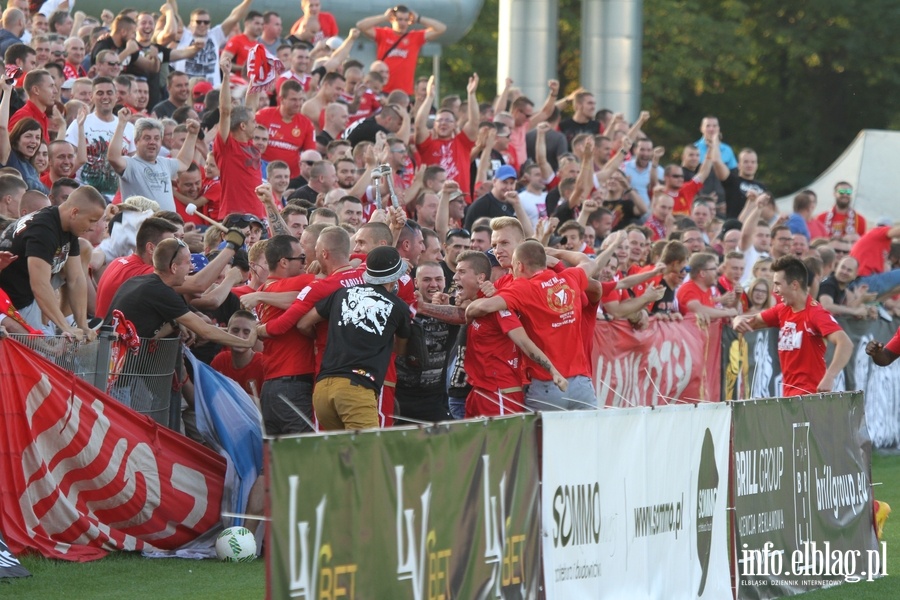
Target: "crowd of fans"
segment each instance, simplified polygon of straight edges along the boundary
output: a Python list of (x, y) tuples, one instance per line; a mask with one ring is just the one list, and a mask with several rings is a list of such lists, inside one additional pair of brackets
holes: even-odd
[[(317, 418), (323, 428), (386, 426), (396, 417), (412, 422), (596, 405), (589, 363), (596, 319), (624, 319), (640, 330), (655, 320), (715, 319), (757, 314), (774, 306), (773, 265), (788, 255), (803, 260), (812, 297), (833, 314), (865, 319), (898, 313), (900, 226), (868, 221), (853, 209), (853, 183), (834, 186), (835, 207), (820, 214), (811, 190), (796, 195), (791, 214), (780, 213), (758, 173), (758, 157), (750, 147), (736, 150), (724, 142), (716, 116), (702, 118), (699, 140), (686, 140), (678, 161), (652, 141), (653, 117), (644, 111), (632, 124), (620, 113), (597, 107), (594, 94), (582, 88), (562, 97), (557, 81), (548, 81), (546, 98), (528, 99), (508, 79), (497, 97), (485, 94), (473, 73), (464, 92), (439, 97), (433, 78), (414, 77), (419, 48), (444, 33), (445, 24), (400, 5), (361, 21), (344, 36), (319, 0), (301, 0), (295, 14), (260, 13), (244, 0), (218, 25), (203, 8), (182, 16), (173, 0), (156, 12), (105, 11), (97, 18), (69, 9), (67, 0), (8, 0), (0, 34), (6, 76), (0, 80), (0, 281), (3, 327), (11, 333), (59, 334), (90, 341), (101, 323), (128, 319), (142, 338), (182, 336), (196, 354), (258, 396), (268, 433), (308, 432)], [(360, 37), (375, 40), (377, 60), (365, 65), (352, 52)], [(190, 402), (191, 385), (180, 367), (178, 384)]]

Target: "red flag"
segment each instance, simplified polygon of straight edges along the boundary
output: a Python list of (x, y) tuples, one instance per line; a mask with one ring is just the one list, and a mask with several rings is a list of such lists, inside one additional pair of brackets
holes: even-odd
[(250, 85), (247, 93), (258, 92), (271, 92), (274, 88), (275, 79), (285, 70), (283, 63), (278, 59), (269, 54), (263, 45), (258, 44), (250, 51), (247, 63), (247, 73)]
[(31, 549), (47, 557), (76, 561), (95, 560), (114, 550), (176, 549), (219, 524), (226, 463), (221, 456), (137, 413), (13, 340), (3, 338), (0, 342), (0, 403), (5, 435), (0, 436), (0, 528), (14, 554)]

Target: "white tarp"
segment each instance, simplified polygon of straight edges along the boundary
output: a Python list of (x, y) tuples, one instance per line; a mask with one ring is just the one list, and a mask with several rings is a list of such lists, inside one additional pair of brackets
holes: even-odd
[[(854, 186), (854, 209), (865, 218), (871, 228), (880, 217), (888, 217), (894, 222), (900, 222), (900, 202), (895, 201), (897, 192), (900, 187), (900, 170), (895, 166), (900, 155), (900, 131), (863, 130), (836, 160), (814, 181), (801, 189), (812, 189), (818, 196), (817, 214), (831, 208), (834, 204), (834, 185), (843, 180)], [(777, 199), (779, 210), (789, 215), (792, 211), (793, 199), (798, 191)]]
[(727, 501), (730, 406), (724, 403), (694, 405), (543, 414), (543, 436), (542, 511), (545, 584), (548, 600), (579, 598), (703, 598), (732, 599), (727, 543)]

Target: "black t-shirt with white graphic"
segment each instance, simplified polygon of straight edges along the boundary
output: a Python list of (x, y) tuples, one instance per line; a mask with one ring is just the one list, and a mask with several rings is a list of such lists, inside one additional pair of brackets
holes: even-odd
[(340, 289), (317, 303), (315, 307), (318, 313), (329, 320), (327, 341), (318, 380), (330, 377), (345, 377), (357, 384), (378, 392), (382, 387), (393, 349), (394, 337), (408, 338), (410, 334), (409, 307), (393, 294), (385, 291), (384, 286), (365, 285)]
[(13, 222), (5, 229), (0, 237), (0, 250), (8, 251), (19, 257), (0, 272), (0, 287), (8, 295), (14, 307), (22, 309), (31, 304), (34, 300), (27, 263), (29, 258), (34, 257), (42, 259), (50, 265), (52, 275), (59, 273), (63, 268), (69, 256), (79, 256), (78, 237), (63, 230), (58, 206), (51, 206), (25, 216)]

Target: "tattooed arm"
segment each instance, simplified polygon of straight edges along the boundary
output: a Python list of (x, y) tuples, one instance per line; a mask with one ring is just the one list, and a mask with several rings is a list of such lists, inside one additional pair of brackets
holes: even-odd
[(257, 187), (255, 191), (258, 197), (265, 207), (270, 232), (273, 236), (278, 235), (290, 235), (291, 233), (287, 225), (281, 216), (279, 211), (274, 201), (271, 184), (265, 183)]
[(561, 391), (566, 391), (568, 383), (546, 356), (528, 336), (523, 327), (519, 327), (509, 332), (508, 336), (522, 351), (528, 357), (546, 370), (551, 373), (554, 382)]

